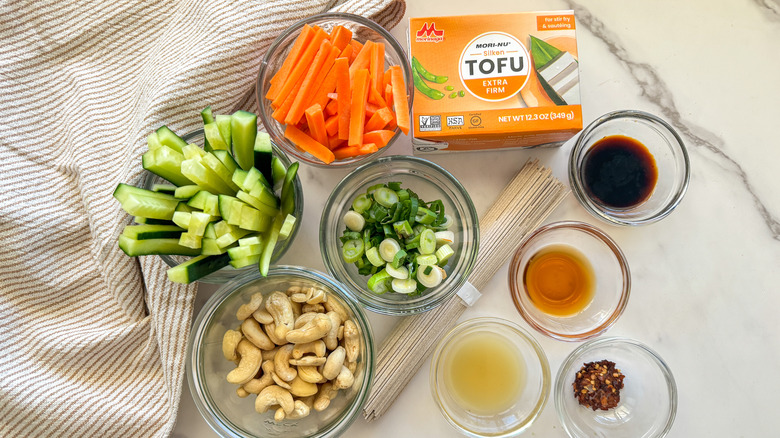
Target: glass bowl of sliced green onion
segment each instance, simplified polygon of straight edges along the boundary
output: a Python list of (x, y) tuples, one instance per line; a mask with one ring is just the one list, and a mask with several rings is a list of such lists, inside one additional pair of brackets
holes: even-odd
[(327, 269), (335, 278), (347, 286), (350, 295), (370, 311), (390, 315), (408, 315), (427, 311), (441, 304), (455, 293), (465, 283), (475, 264), (479, 239), (478, 217), (470, 196), (456, 178), (443, 168), (425, 159), (406, 156), (390, 156), (364, 165), (351, 172), (335, 188), (326, 203), (320, 225), (320, 250)]

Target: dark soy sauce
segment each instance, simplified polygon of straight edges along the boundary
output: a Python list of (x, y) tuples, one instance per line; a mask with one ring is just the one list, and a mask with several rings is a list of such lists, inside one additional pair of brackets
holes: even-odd
[(583, 179), (586, 188), (594, 200), (608, 207), (617, 208), (629, 208), (640, 204), (649, 198), (656, 184), (658, 173), (654, 157), (643, 144), (632, 138), (619, 135), (614, 135), (598, 140), (590, 149), (584, 159)]

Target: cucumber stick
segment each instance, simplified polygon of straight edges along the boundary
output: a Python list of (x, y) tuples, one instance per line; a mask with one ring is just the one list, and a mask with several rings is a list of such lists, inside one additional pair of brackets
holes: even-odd
[(203, 128), (206, 141), (210, 144), (212, 150), (227, 150), (228, 146), (225, 142), (220, 133), (216, 122), (212, 122), (210, 123), (206, 123)]
[(278, 214), (275, 218), (264, 245), (262, 254), (258, 263), (259, 267), (259, 271), (262, 276), (267, 276), (273, 252), (276, 244), (278, 240), (280, 231), (283, 225), (285, 216), (282, 214)]
[(178, 239), (181, 232), (186, 230), (175, 225), (163, 225), (143, 224), (141, 225), (131, 225), (125, 226), (122, 235), (130, 238), (136, 240), (163, 239)]
[(272, 167), (272, 159), (273, 157), (271, 140), (269, 134), (262, 132), (257, 132), (256, 138), (254, 144), (254, 167), (262, 173), (266, 181), (271, 183), (273, 180)]
[[(213, 114), (210, 106), (206, 106), (201, 112), (201, 117), (203, 121), (204, 125), (214, 122)], [(204, 151), (212, 151), (213, 149), (207, 137), (204, 137)]]
[(281, 209), (283, 217), (290, 214), (294, 211), (295, 202), (294, 185), (294, 180), (297, 174), (298, 166), (299, 168), (298, 162), (291, 164), (286, 173), (281, 192), (281, 202), (282, 206)]
[(183, 154), (167, 146), (162, 145), (156, 149), (148, 151), (142, 155), (142, 164), (143, 168), (161, 177), (178, 186), (189, 185), (194, 183), (181, 173), (181, 164), (184, 159)]
[(241, 169), (248, 171), (254, 164), (254, 146), (257, 133), (257, 118), (255, 114), (245, 111), (238, 111), (231, 116), (231, 130), (233, 154), (236, 161)]
[(200, 255), (189, 260), (172, 268), (168, 269), (167, 273), (170, 280), (174, 282), (187, 284), (214, 272), (228, 265), (230, 261), (229, 254), (221, 254), (219, 255)]
[(223, 140), (227, 146), (226, 150), (230, 150), (231, 140), (232, 142), (231, 129), (231, 122), (232, 118), (228, 115), (216, 115), (215, 120), (220, 134)]
[(186, 247), (179, 244), (179, 238), (166, 238), (154, 239), (136, 240), (123, 234), (119, 236), (119, 248), (129, 256), (160, 255), (164, 254), (173, 255), (196, 256), (200, 254), (200, 250)]
[(168, 147), (180, 153), (181, 153), (183, 148), (187, 143), (180, 137), (174, 132), (166, 126), (161, 126), (156, 132), (158, 140), (160, 144)]

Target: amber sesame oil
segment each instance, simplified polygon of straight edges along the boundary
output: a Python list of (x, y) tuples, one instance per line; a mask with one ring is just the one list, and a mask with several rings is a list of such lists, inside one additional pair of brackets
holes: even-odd
[(445, 384), (449, 388), (456, 402), (465, 409), (479, 415), (493, 415), (508, 410), (519, 398), (525, 383), (526, 371), (524, 361), (516, 347), (506, 338), (500, 334), (482, 331), (468, 334), (458, 341), (445, 361)]

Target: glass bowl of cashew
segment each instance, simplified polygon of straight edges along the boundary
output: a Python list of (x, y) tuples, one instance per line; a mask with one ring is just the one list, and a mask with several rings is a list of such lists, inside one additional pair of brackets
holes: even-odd
[(255, 272), (242, 275), (225, 284), (207, 301), (195, 320), (187, 351), (186, 376), (197, 408), (211, 428), (222, 437), (330, 437), (342, 434), (358, 415), (369, 393), (374, 374), (374, 342), (368, 319), (361, 308), (349, 299), (342, 285), (326, 275), (316, 271), (293, 266), (275, 266), (265, 278)]

